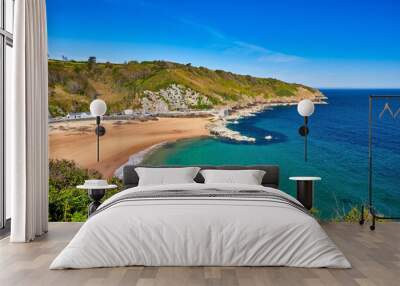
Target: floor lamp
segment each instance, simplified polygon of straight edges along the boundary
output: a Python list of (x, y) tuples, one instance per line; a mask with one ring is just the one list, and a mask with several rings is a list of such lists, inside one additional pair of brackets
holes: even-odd
[(90, 107), (91, 114), (96, 117), (96, 126), (95, 133), (97, 136), (97, 162), (99, 162), (100, 155), (99, 148), (99, 142), (100, 136), (101, 136), (105, 135), (106, 131), (104, 127), (100, 125), (101, 120), (101, 116), (102, 116), (106, 113), (107, 107), (106, 103), (102, 100), (100, 99), (96, 99), (91, 102)]
[(304, 137), (304, 158), (307, 163), (307, 137), (309, 133), (308, 122), (308, 117), (309, 117), (313, 114), (315, 109), (314, 104), (311, 100), (307, 99), (304, 99), (298, 103), (297, 109), (299, 114), (304, 117), (304, 125), (302, 125), (299, 129), (299, 134)]

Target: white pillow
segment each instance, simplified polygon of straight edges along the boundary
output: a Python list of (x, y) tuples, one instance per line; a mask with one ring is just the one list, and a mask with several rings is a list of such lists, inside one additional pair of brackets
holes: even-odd
[(223, 170), (205, 169), (200, 172), (204, 178), (206, 184), (215, 183), (229, 183), (238, 184), (257, 185), (261, 185), (264, 176), (266, 172), (261, 170)]
[(138, 185), (140, 186), (157, 185), (174, 184), (195, 183), (194, 179), (201, 168), (195, 167), (168, 168), (156, 168), (136, 167), (135, 170), (139, 176), (139, 180)]

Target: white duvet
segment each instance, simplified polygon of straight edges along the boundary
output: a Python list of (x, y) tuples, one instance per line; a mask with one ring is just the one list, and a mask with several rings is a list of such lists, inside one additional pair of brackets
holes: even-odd
[[(88, 219), (68, 245), (51, 264), (50, 269), (108, 267), (135, 265), (156, 266), (280, 266), (350, 268), (350, 264), (341, 252), (323, 230), (315, 219), (298, 209), (290, 205), (257, 199), (235, 198), (175, 198), (158, 198), (134, 201), (124, 201), (111, 206)], [(212, 188), (220, 190), (263, 190), (282, 195), (295, 201), (292, 197), (278, 190), (254, 185), (208, 184), (181, 184), (177, 185), (151, 186), (131, 188), (117, 194), (102, 204), (100, 208), (124, 195), (135, 192), (175, 190), (202, 190)]]

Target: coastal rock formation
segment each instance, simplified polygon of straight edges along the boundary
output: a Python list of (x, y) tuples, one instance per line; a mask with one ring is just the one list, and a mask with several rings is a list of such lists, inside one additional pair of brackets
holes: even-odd
[(208, 125), (207, 127), (210, 132), (210, 134), (219, 137), (235, 141), (242, 142), (249, 142), (253, 143), (257, 140), (255, 138), (242, 135), (238, 132), (230, 129), (226, 126), (226, 122), (222, 121), (218, 121)]
[[(233, 122), (237, 124), (240, 119), (247, 117), (255, 116), (258, 113), (279, 106), (285, 106), (296, 105), (301, 100), (305, 98), (309, 98), (316, 104), (326, 104), (327, 97), (326, 97), (319, 91), (310, 97), (310, 93), (300, 91), (299, 95), (295, 97), (286, 98), (278, 100), (265, 100), (267, 101), (249, 103), (246, 105), (237, 105), (230, 108), (223, 108), (216, 112), (216, 115), (213, 122), (207, 126), (211, 135), (224, 138), (231, 140), (237, 141), (256, 142), (255, 138), (244, 136), (239, 133), (228, 128), (227, 124)], [(264, 138), (269, 141), (273, 138), (268, 135)]]
[(166, 88), (160, 90), (156, 92), (146, 90), (143, 92), (144, 96), (141, 100), (142, 107), (144, 113), (164, 113), (170, 111), (187, 111), (191, 109), (197, 109), (197, 107), (202, 105), (211, 106), (210, 100), (205, 96), (193, 90), (182, 85), (172, 84)]

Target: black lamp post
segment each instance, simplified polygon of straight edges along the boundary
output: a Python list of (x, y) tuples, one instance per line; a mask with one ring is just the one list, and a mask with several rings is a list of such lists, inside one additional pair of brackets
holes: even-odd
[(99, 162), (100, 156), (99, 146), (100, 136), (101, 136), (105, 135), (106, 131), (104, 127), (100, 125), (101, 120), (101, 116), (103, 116), (106, 112), (107, 108), (106, 104), (103, 100), (99, 99), (96, 99), (91, 102), (90, 107), (91, 114), (96, 117), (96, 126), (95, 133), (97, 137), (97, 162)]
[(304, 156), (306, 163), (307, 161), (307, 138), (309, 133), (308, 122), (308, 117), (312, 115), (313, 114), (315, 109), (314, 104), (311, 100), (307, 99), (304, 99), (298, 103), (297, 109), (299, 114), (304, 117), (304, 125), (302, 125), (299, 129), (299, 134), (304, 137)]

